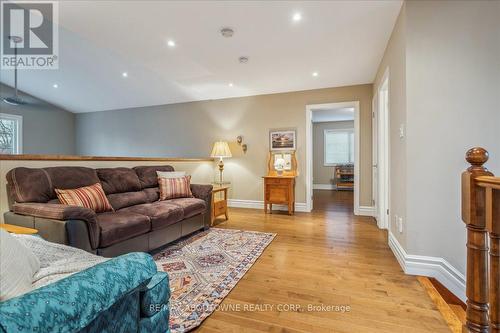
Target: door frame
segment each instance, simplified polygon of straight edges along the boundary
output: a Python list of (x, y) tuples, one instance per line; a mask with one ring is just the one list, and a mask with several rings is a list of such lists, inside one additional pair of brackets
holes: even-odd
[[(376, 133), (373, 143), (377, 145), (376, 149), (377, 153), (377, 160), (373, 162), (375, 163), (378, 176), (377, 179), (373, 179), (373, 186), (378, 187), (375, 205), (375, 215), (378, 227), (382, 229), (390, 229), (390, 137), (390, 119), (389, 115), (390, 109), (390, 93), (389, 68), (386, 69), (375, 92), (373, 99), (373, 117), (376, 118), (376, 126), (371, 127)], [(381, 97), (385, 90), (386, 107), (381, 106), (384, 101)]]
[(360, 208), (359, 199), (359, 176), (360, 170), (359, 166), (360, 156), (360, 125), (359, 121), (360, 105), (359, 101), (337, 102), (318, 104), (312, 104), (306, 105), (306, 172), (306, 211), (310, 212), (313, 208), (313, 129), (312, 114), (315, 110), (329, 108), (341, 108), (354, 107), (354, 148), (355, 152), (354, 155), (355, 159), (354, 164), (354, 214), (359, 215), (373, 215), (364, 213)]

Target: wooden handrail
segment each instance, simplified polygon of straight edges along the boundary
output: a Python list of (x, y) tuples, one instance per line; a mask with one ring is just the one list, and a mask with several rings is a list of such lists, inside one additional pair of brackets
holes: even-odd
[(463, 331), (469, 333), (500, 333), (500, 308), (499, 304), (500, 290), (500, 178), (496, 177), (483, 166), (489, 158), (488, 152), (484, 148), (475, 147), (466, 152), (466, 159), (471, 165), (462, 175), (462, 218), (467, 228), (467, 279), (466, 283), (467, 307), (466, 323)]
[(171, 162), (209, 162), (213, 161), (213, 158), (188, 158), (166, 157), (132, 157), (110, 156), (92, 156), (70, 155), (45, 155), (23, 154), (18, 155), (4, 154), (0, 154), (0, 160), (25, 160), (36, 161), (40, 160), (49, 161), (138, 161)]
[(486, 176), (481, 176), (476, 178), (476, 185), (479, 186), (487, 188), (493, 188), (500, 189), (500, 177)]

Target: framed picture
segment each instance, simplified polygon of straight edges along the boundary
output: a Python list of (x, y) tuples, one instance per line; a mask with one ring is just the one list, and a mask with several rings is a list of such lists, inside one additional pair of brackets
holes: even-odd
[(270, 131), (270, 151), (292, 151), (296, 150), (296, 134), (295, 130), (284, 130), (280, 131)]

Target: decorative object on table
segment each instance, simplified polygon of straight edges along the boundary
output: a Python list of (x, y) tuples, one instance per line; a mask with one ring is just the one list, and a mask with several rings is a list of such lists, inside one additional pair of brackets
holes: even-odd
[(354, 187), (354, 166), (351, 164), (345, 164), (341, 165), (337, 165), (335, 168), (335, 181), (337, 189), (345, 189), (352, 190)]
[(278, 171), (280, 171), (275, 167), (282, 165), (282, 175), (288, 175), (297, 176), (297, 163), (296, 156), (295, 152), (280, 152), (282, 151), (276, 152), (270, 151), (268, 155), (267, 176), (275, 176), (279, 175)]
[(271, 130), (269, 136), (270, 134), (270, 151), (292, 151), (296, 150), (296, 130)]
[(284, 160), (281, 156), (280, 158), (276, 158), (274, 162), (274, 167), (278, 175), (282, 175), (286, 164), (285, 159)]
[(244, 153), (246, 153), (248, 148), (247, 144), (244, 144), (243, 142), (243, 138), (240, 134), (237, 138), (237, 143), (241, 146)]
[(223, 171), (224, 167), (223, 158), (228, 158), (232, 157), (231, 151), (230, 151), (228, 143), (225, 141), (219, 141), (214, 143), (211, 154), (212, 159), (213, 158), (219, 158), (219, 164), (218, 162), (219, 172), (219, 180), (220, 184), (223, 184)]
[(198, 326), (212, 313), (261, 255), (277, 234), (247, 231), (211, 228), (165, 248), (153, 256), (159, 269), (168, 273), (170, 281), (171, 294), (170, 305), (170, 325), (171, 333), (187, 332)]
[(283, 204), (287, 206), (288, 214), (291, 215), (295, 212), (295, 179), (298, 174), (297, 167), (297, 161), (295, 156), (295, 152), (276, 152), (270, 151), (268, 158), (268, 170), (267, 175), (263, 177), (264, 181), (264, 210), (267, 214), (269, 204), (269, 211), (272, 212), (272, 204)]
[(212, 193), (212, 206), (211, 227), (215, 219), (215, 218), (221, 215), (224, 215), (226, 220), (228, 220), (228, 212), (227, 197), (228, 199), (227, 193), (230, 186), (219, 185), (221, 186), (214, 186)]

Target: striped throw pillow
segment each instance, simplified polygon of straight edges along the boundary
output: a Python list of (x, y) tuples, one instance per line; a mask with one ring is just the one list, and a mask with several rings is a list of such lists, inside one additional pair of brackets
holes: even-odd
[(192, 197), (193, 196), (190, 189), (190, 180), (191, 176), (182, 176), (184, 177), (172, 178), (168, 178), (158, 177), (158, 180), (160, 192), (160, 201), (169, 199), (178, 198)]
[(68, 205), (85, 207), (93, 210), (97, 213), (105, 212), (110, 211), (114, 211), (106, 196), (100, 183), (96, 183), (96, 184), (88, 186), (78, 188), (74, 189), (55, 189), (55, 191), (59, 200), (62, 204)]

